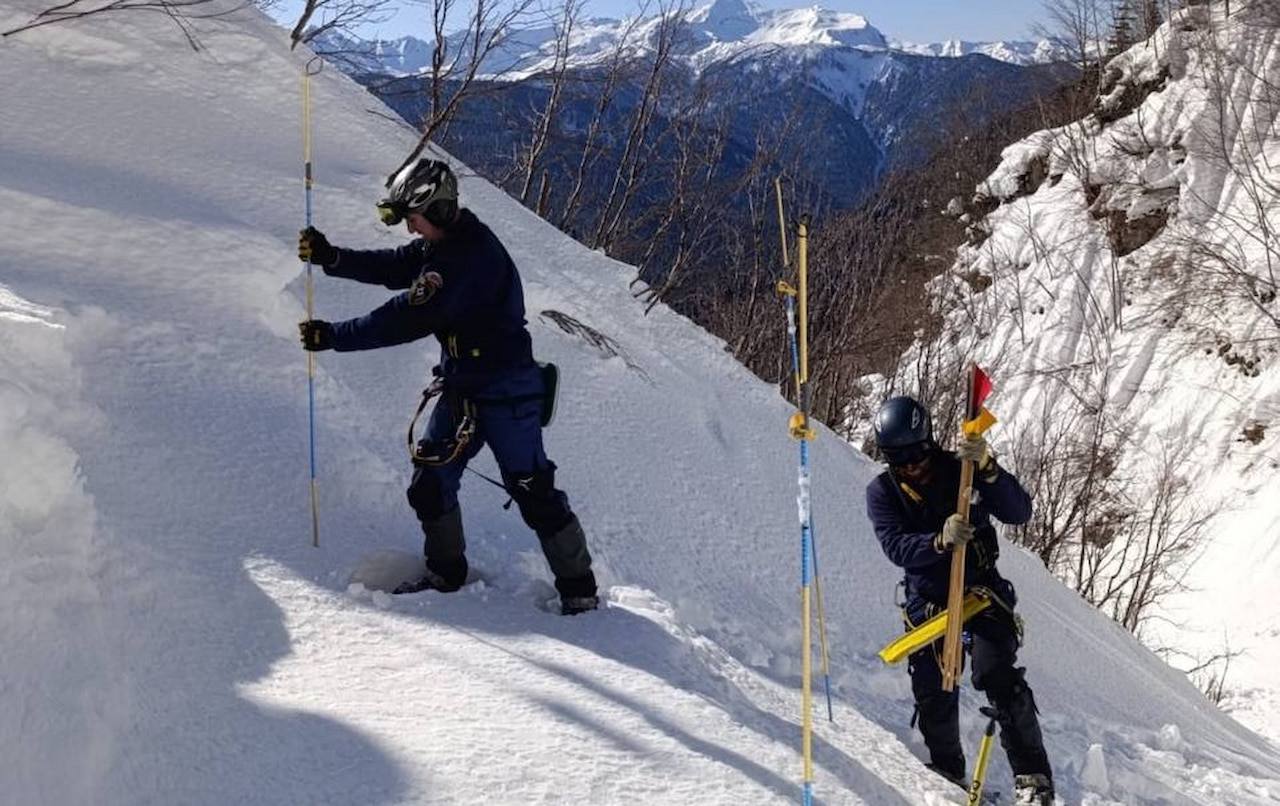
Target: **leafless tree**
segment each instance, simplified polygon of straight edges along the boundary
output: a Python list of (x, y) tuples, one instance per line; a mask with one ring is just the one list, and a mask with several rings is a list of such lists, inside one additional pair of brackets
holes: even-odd
[[(554, 56), (552, 66), (544, 73), (535, 77), (537, 81), (549, 84), (549, 90), (546, 102), (534, 122), (529, 143), (517, 163), (517, 169), (524, 173), (518, 198), (527, 205), (535, 177), (541, 168), (541, 160), (550, 142), (567, 81), (570, 51), (574, 29), (584, 9), (586, 0), (564, 0), (554, 27)], [(540, 194), (540, 199), (546, 194)]]
[(1227, 684), (1230, 676), (1231, 666), (1234, 660), (1244, 654), (1243, 650), (1235, 649), (1224, 639), (1221, 649), (1206, 656), (1192, 656), (1185, 652), (1172, 648), (1166, 648), (1159, 652), (1171, 665), (1182, 670), (1213, 704), (1222, 707), (1229, 698), (1231, 691)]
[[(1231, 181), (1236, 193), (1224, 198), (1206, 198), (1194, 187), (1183, 188), (1187, 197), (1182, 206), (1189, 222), (1178, 229), (1173, 243), (1189, 267), (1194, 267), (1203, 280), (1199, 301), (1210, 314), (1223, 301), (1243, 302), (1275, 327), (1271, 338), (1280, 338), (1280, 314), (1274, 305), (1280, 290), (1280, 233), (1276, 199), (1280, 197), (1280, 168), (1269, 155), (1280, 142), (1280, 81), (1264, 66), (1254, 64), (1224, 32), (1208, 25), (1188, 35), (1202, 65), (1209, 113), (1188, 144), (1188, 157), (1201, 160), (1221, 170)], [(1280, 24), (1280, 10), (1273, 4), (1255, 2), (1237, 6), (1235, 24), (1272, 28)]]
[(1130, 631), (1139, 634), (1159, 603), (1182, 589), (1184, 576), (1206, 542), (1213, 515), (1208, 504), (1200, 501), (1190, 482), (1191, 464), (1188, 441), (1178, 438), (1157, 438), (1153, 452), (1133, 440), (1135, 420), (1108, 398), (1109, 377), (1078, 366), (1039, 379), (1044, 386), (1036, 416), (1022, 416), (1020, 429), (1013, 437), (1012, 463), (1036, 504), (1032, 522), (1013, 531), (1015, 538), (1036, 553), (1049, 570)]
[(1035, 33), (1056, 43), (1072, 54), (1072, 61), (1085, 73), (1095, 66), (1102, 55), (1103, 45), (1111, 24), (1111, 8), (1108, 0), (1045, 0), (1043, 7), (1047, 22), (1034, 26)]
[(354, 38), (354, 31), (361, 25), (385, 21), (390, 15), (391, 0), (307, 0), (295, 23), (290, 35), (292, 47), (302, 44), (308, 44), (327, 34), (338, 33)]
[(714, 113), (709, 107), (712, 96), (712, 82), (696, 82), (687, 102), (674, 113), (668, 141), (674, 151), (667, 180), (668, 196), (666, 205), (660, 205), (652, 212), (656, 221), (637, 266), (644, 275), (665, 242), (671, 243), (660, 277), (636, 294), (647, 302), (647, 310), (652, 310), (684, 277), (683, 272), (716, 234), (724, 230), (721, 224), (725, 209), (724, 199), (716, 194), (716, 173), (721, 163), (728, 138), (730, 119), (724, 112)]
[(583, 195), (588, 179), (603, 152), (600, 142), (606, 130), (618, 91), (623, 84), (631, 64), (631, 53), (637, 28), (648, 5), (642, 4), (640, 13), (630, 18), (619, 36), (616, 44), (603, 64), (603, 75), (596, 87), (596, 98), (591, 119), (587, 126), (579, 160), (571, 180), (572, 184), (558, 218), (558, 227), (565, 232), (575, 232), (578, 228), (578, 217), (582, 211)]
[(600, 207), (590, 244), (592, 248), (608, 251), (618, 236), (629, 201), (638, 189), (647, 165), (644, 159), (646, 143), (672, 62), (678, 36), (687, 24), (688, 0), (659, 0), (657, 25), (651, 36), (648, 73), (628, 126), (627, 136), (609, 189)]
[[(475, 89), (477, 80), (489, 59), (526, 17), (534, 6), (535, 0), (477, 0), (467, 12), (467, 23), (464, 30), (450, 34), (450, 29), (457, 23), (458, 0), (427, 0), (431, 18), (433, 45), (430, 70), (422, 78), (420, 91), (427, 100), (426, 109), (420, 122), (421, 136), (419, 142), (391, 177), (418, 158), (433, 138), (444, 135), (461, 106)], [(497, 71), (489, 78), (500, 78), (503, 71)]]
[(240, 1), (214, 0), (104, 0), (67, 0), (37, 12), (30, 20), (0, 33), (4, 38), (49, 25), (70, 22), (101, 14), (135, 11), (151, 12), (164, 14), (178, 27), (193, 50), (199, 51), (202, 47), (194, 25), (196, 21), (224, 17), (253, 4), (248, 0)]

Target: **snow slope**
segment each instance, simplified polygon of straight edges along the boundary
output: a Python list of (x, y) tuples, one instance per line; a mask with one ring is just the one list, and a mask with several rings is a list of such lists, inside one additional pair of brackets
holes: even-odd
[[(462, 491), (473, 561), (485, 578), (453, 596), (389, 597), (379, 589), (413, 571), (421, 538), (402, 494), (408, 474), (401, 441), (435, 344), (318, 357), (321, 549), (308, 545), (306, 365), (295, 338), (305, 288), (293, 248), (302, 213), (298, 76), (308, 54), (290, 53), (279, 29), (252, 10), (194, 23), (202, 50), (194, 53), (165, 16), (133, 14), (45, 28), (7, 40), (0, 57), (0, 468), (0, 793), (19, 804), (532, 803), (775, 803), (795, 799), (799, 788), (795, 446), (784, 433), (789, 407), (701, 330), (663, 308), (645, 318), (627, 290), (634, 270), (582, 248), (464, 170), (463, 199), (500, 233), (522, 270), (537, 354), (561, 365), (565, 389), (547, 447), (587, 529), (609, 607), (569, 620), (541, 610), (552, 589), (534, 540), (495, 490), (472, 476)], [(1065, 803), (1278, 803), (1280, 767), (1273, 748), (1214, 709), (1183, 679), (1013, 549), (1005, 566), (1019, 585), (1030, 630), (1026, 654)], [(882, 668), (873, 652), (899, 629), (892, 601), (895, 572), (881, 555), (863, 517), (861, 488), (876, 469), (825, 431), (814, 446), (814, 497), (832, 654), (835, 722), (817, 721), (817, 792), (820, 803), (941, 804), (959, 799), (921, 769), (904, 670)], [(415, 139), (346, 78), (328, 69), (315, 79), (316, 220), (338, 244), (397, 244), (371, 213), (384, 176)], [(362, 314), (387, 292), (319, 278), (317, 314), (331, 319)], [(570, 314), (611, 339), (606, 350), (555, 326), (541, 311)], [(0, 26), (21, 22), (40, 5), (24, 0), (0, 8)], [(977, 743), (976, 699), (964, 693), (964, 730)], [(1007, 786), (1007, 767), (997, 759), (991, 778)]]
[[(1268, 270), (1278, 256), (1273, 234), (1280, 221), (1275, 195), (1280, 144), (1276, 126), (1280, 49), (1273, 3), (1238, 3), (1230, 20), (1218, 4), (1182, 12), (1153, 37), (1112, 60), (1094, 114), (1074, 125), (1034, 134), (1005, 150), (1001, 166), (978, 189), (979, 202), (997, 207), (986, 217), (971, 212), (976, 242), (961, 249), (956, 265), (935, 287), (937, 302), (948, 318), (946, 355), (971, 354), (1001, 378), (1006, 450), (1015, 450), (1010, 434), (1037, 432), (1042, 411), (1061, 424), (1090, 406), (1087, 419), (1131, 428), (1116, 475), (1137, 480), (1139, 500), (1154, 498), (1161, 465), (1172, 456), (1190, 484), (1184, 518), (1195, 508), (1214, 513), (1207, 546), (1191, 567), (1178, 565), (1188, 590), (1170, 598), (1146, 630), (1151, 645), (1170, 647), (1184, 669), (1225, 650), (1244, 653), (1228, 667), (1228, 708), (1245, 723), (1280, 742), (1280, 593), (1280, 503), (1273, 494), (1280, 458), (1275, 426), (1280, 404), (1276, 322)], [(990, 288), (975, 294), (969, 282), (984, 277)]]

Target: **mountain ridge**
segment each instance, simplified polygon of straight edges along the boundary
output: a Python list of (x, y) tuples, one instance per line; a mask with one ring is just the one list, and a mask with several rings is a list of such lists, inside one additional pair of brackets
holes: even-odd
[[(818, 6), (769, 10), (743, 0), (717, 0), (689, 11), (682, 41), (676, 47), (678, 57), (696, 70), (708, 64), (761, 51), (797, 48), (804, 49), (851, 48), (884, 53), (905, 53), (943, 58), (960, 58), (977, 54), (1020, 66), (1067, 61), (1066, 49), (1046, 39), (1024, 40), (968, 41), (954, 39), (936, 43), (916, 43), (889, 39), (862, 15), (826, 9)], [(625, 43), (635, 56), (642, 53), (662, 18), (655, 16), (640, 18), (594, 17), (578, 21), (571, 37), (569, 65), (580, 67), (594, 64)], [(519, 80), (547, 70), (554, 64), (555, 27), (549, 24), (517, 26), (488, 59), (480, 72), (487, 78), (499, 80)], [(370, 58), (361, 61), (360, 69), (372, 69), (398, 76), (413, 75), (430, 69), (431, 44), (411, 35), (390, 39), (374, 39), (362, 46)], [(449, 40), (455, 43), (465, 41), (465, 34), (451, 34)]]

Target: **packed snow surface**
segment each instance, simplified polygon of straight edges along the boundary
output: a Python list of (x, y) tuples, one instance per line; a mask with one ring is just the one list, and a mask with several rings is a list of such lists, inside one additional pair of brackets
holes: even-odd
[[(455, 595), (387, 596), (385, 588), (415, 571), (421, 538), (407, 503), (403, 431), (432, 361), (434, 342), (316, 361), (320, 544), (310, 546), (306, 372), (295, 323), (304, 317), (305, 275), (293, 252), (303, 213), (299, 78), (309, 57), (255, 10), (242, 9), (193, 23), (198, 52), (165, 15), (136, 12), (41, 28), (6, 40), (0, 60), (0, 460), (0, 793), (12, 804), (545, 803), (784, 803), (800, 795), (797, 449), (785, 431), (789, 408), (777, 391), (736, 364), (720, 342), (664, 308), (644, 316), (627, 289), (635, 270), (579, 246), (461, 167), (463, 200), (497, 230), (522, 270), (537, 354), (562, 366), (563, 394), (547, 448), (587, 530), (608, 605), (570, 620), (543, 610), (553, 591), (535, 540), (493, 487), (469, 476), (462, 497), (477, 580)], [(1211, 707), (1191, 685), (1012, 547), (1003, 565), (1018, 585), (1030, 631), (1024, 653), (1065, 803), (1264, 804), (1280, 802), (1280, 765), (1273, 747)], [(957, 804), (961, 796), (923, 770), (905, 670), (882, 668), (874, 651), (898, 631), (893, 569), (880, 553), (863, 515), (862, 489), (876, 468), (825, 431), (813, 445), (814, 499), (835, 719), (815, 714), (816, 793), (820, 803)], [(404, 157), (416, 138), (344, 76), (325, 69), (314, 80), (315, 221), (339, 245), (390, 246), (404, 241), (372, 215), (385, 174)], [(386, 298), (386, 290), (317, 277), (316, 315), (332, 319), (360, 315)], [(544, 310), (570, 315), (608, 339), (591, 342), (556, 326)], [(0, 27), (22, 23), (43, 5), (24, 0), (0, 8)], [(962, 728), (976, 747), (979, 701), (965, 689)], [(1008, 789), (1008, 767), (997, 757), (991, 785)]]

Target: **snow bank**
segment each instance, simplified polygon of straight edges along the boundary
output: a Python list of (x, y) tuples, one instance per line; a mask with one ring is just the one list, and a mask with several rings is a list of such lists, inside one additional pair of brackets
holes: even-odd
[[(0, 777), (7, 793), (31, 793), (33, 802), (92, 802), (97, 781), (107, 770), (123, 703), (117, 697), (117, 657), (101, 629), (100, 548), (94, 539), (97, 519), (93, 498), (86, 491), (79, 457), (70, 440), (104, 424), (83, 396), (84, 389), (67, 345), (69, 335), (55, 310), (29, 302), (0, 284), (0, 458), (0, 585), (0, 646), (0, 691), (4, 691), (6, 718), (0, 728), (0, 747), (5, 747), (7, 773)], [(44, 775), (50, 756), (76, 757), (77, 763), (57, 776)]]

